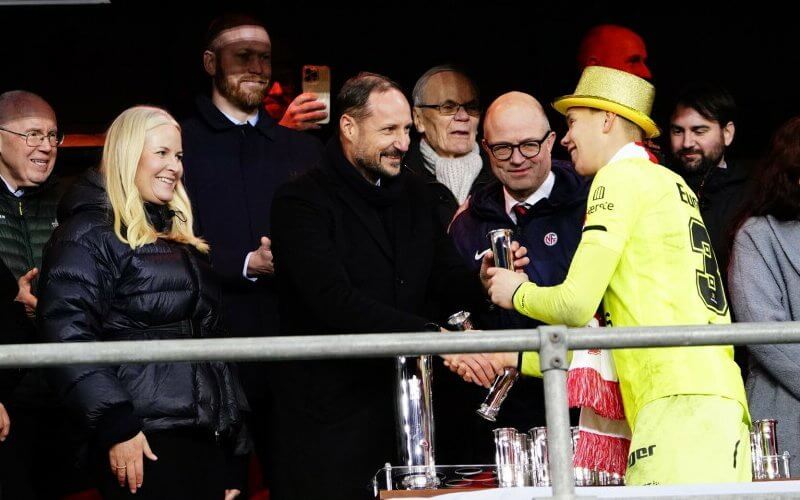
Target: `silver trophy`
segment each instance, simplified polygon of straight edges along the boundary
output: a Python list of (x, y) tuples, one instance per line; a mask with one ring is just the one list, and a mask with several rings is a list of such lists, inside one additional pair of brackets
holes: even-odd
[(791, 479), (789, 465), (790, 454), (786, 451), (782, 455), (778, 453), (777, 430), (777, 421), (772, 419), (753, 420), (753, 429), (750, 434), (752, 468), (754, 480), (766, 480)]
[[(502, 375), (496, 377), (486, 397), (477, 412), (482, 417), (490, 421), (495, 421), (501, 406), (512, 386), (519, 376), (518, 370), (513, 367), (506, 367)], [(495, 267), (500, 267), (514, 271), (514, 261), (511, 249), (511, 237), (513, 233), (510, 229), (496, 229), (489, 232), (488, 236), (494, 256)]]
[(411, 472), (403, 481), (403, 486), (409, 489), (429, 489), (436, 488), (440, 482), (435, 469), (433, 405), (432, 400), (432, 358), (429, 354), (421, 356), (401, 356), (396, 359), (396, 412), (399, 459), (401, 464), (408, 467)]
[[(498, 486), (502, 488), (510, 487), (523, 486), (524, 482), (523, 474), (526, 458), (522, 456), (524, 452), (520, 447), (520, 442), (516, 429), (510, 428), (498, 428), (493, 431), (496, 451), (495, 458), (497, 469)], [(523, 484), (518, 484), (522, 477)]]
[(550, 486), (548, 453), (547, 448), (547, 431), (546, 427), (534, 427), (529, 430), (529, 434), (531, 438), (531, 456), (534, 469), (536, 473), (536, 480), (533, 486)]
[(517, 447), (516, 451), (518, 455), (519, 459), (518, 458), (519, 465), (515, 471), (516, 473), (516, 477), (515, 484), (520, 487), (527, 486), (533, 486), (532, 472), (533, 466), (529, 452), (530, 448), (530, 439), (528, 435), (524, 433), (517, 433)]
[(471, 314), (466, 311), (459, 311), (448, 318), (446, 323), (449, 329), (456, 331), (464, 331), (473, 330), (474, 328), (473, 324), (471, 320)]
[(494, 422), (502, 404), (512, 386), (519, 376), (518, 370), (513, 367), (505, 367), (502, 375), (496, 377), (485, 399), (476, 413), (485, 419)]
[(494, 256), (495, 267), (503, 268), (514, 271), (514, 262), (513, 253), (511, 249), (512, 237), (513, 232), (509, 229), (495, 229), (486, 234), (490, 241), (490, 247)]

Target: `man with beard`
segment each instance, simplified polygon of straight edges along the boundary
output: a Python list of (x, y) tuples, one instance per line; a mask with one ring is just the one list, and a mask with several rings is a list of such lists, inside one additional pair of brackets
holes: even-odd
[[(266, 30), (259, 20), (243, 14), (229, 14), (214, 20), (209, 27), (203, 59), (203, 67), (212, 80), (211, 97), (198, 96), (196, 114), (182, 123), (185, 173), (185, 183), (195, 210), (198, 232), (210, 243), (212, 264), (222, 280), (227, 327), (233, 336), (260, 336), (277, 334), (279, 324), (270, 236), (270, 209), (273, 196), (278, 186), (315, 164), (320, 158), (322, 146), (315, 138), (281, 126), (266, 114), (261, 104), (269, 87), (271, 75), (271, 44)], [(253, 410), (253, 432), (257, 451), (263, 463), (268, 462), (265, 434), (268, 398), (266, 366), (261, 363), (241, 365), (242, 380)]]
[[(275, 196), (272, 215), (275, 259), (280, 263), (277, 275), (280, 286), (282, 333), (290, 335), (439, 331), (424, 315), (427, 296), (436, 296), (453, 309), (485, 307), (485, 294), (477, 273), (467, 269), (439, 224), (426, 192), (424, 181), (400, 167), (409, 146), (409, 133), (412, 123), (410, 106), (397, 84), (379, 74), (363, 73), (345, 82), (337, 98), (339, 133), (328, 144), (320, 167), (285, 185)], [(394, 395), (394, 361), (390, 359), (284, 362), (276, 370), (275, 450), (280, 459), (270, 493), (275, 500), (324, 498), (353, 500), (373, 498), (370, 480), (385, 462), (396, 460), (393, 407)], [(479, 380), (488, 386), (501, 366), (493, 366), (480, 357), (475, 363)], [(516, 266), (523, 267), (528, 261), (522, 248), (517, 250)], [(482, 271), (488, 268), (490, 256), (486, 257)]]
[(670, 167), (683, 177), (687, 183), (697, 195), (700, 211), (706, 225), (725, 283), (729, 254), (731, 223), (746, 195), (746, 190), (749, 173), (747, 168), (726, 154), (734, 139), (736, 106), (733, 97), (726, 89), (712, 84), (700, 83), (687, 87), (679, 96), (673, 108), (670, 123), (670, 137), (673, 160)]

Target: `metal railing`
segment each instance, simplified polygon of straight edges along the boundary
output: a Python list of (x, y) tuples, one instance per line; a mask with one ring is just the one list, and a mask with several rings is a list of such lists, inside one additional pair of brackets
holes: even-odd
[(111, 364), (213, 360), (236, 361), (274, 361), (408, 356), (426, 354), (485, 352), (539, 351), (544, 383), (549, 459), (554, 498), (575, 498), (566, 385), (568, 349), (617, 348), (800, 343), (800, 322), (742, 323), (729, 325), (575, 329), (558, 326), (544, 326), (534, 330), (483, 331), (467, 335), (451, 334), (411, 333), (339, 335), (111, 342), (0, 345), (0, 368), (25, 367), (42, 367), (69, 364)]

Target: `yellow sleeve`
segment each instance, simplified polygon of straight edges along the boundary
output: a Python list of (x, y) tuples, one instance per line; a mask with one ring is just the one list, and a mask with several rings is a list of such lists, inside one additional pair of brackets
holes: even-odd
[(539, 353), (535, 351), (530, 351), (528, 352), (523, 352), (522, 361), (520, 368), (520, 372), (524, 375), (537, 377), (541, 378), (542, 376)]
[[(528, 352), (523, 352), (520, 370), (521, 374), (527, 376), (532, 376), (541, 378), (542, 376), (539, 353), (535, 351)], [(570, 363), (572, 359), (572, 351), (568, 351), (567, 356), (568, 363)]]
[(635, 177), (624, 161), (615, 163), (600, 170), (593, 181), (587, 205), (587, 215), (582, 238), (571, 263), (566, 279), (562, 284), (550, 287), (540, 287), (532, 283), (525, 283), (518, 288), (512, 300), (516, 310), (525, 315), (550, 324), (562, 324), (575, 327), (586, 325), (596, 311), (615, 271), (639, 211), (638, 203), (639, 199)]

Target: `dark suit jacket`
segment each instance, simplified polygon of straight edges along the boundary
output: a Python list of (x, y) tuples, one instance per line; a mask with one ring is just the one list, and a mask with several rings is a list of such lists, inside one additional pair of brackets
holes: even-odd
[[(0, 258), (0, 319), (0, 344), (32, 343), (36, 341), (35, 330), (25, 314), (25, 310), (22, 304), (14, 302), (18, 289), (18, 285), (14, 276)], [(8, 399), (25, 373), (24, 369), (0, 369), (0, 403), (8, 404)]]
[(231, 334), (235, 336), (253, 336), (274, 335), (278, 329), (277, 306), (273, 278), (265, 277), (252, 282), (242, 277), (245, 255), (259, 247), (260, 236), (270, 236), (270, 209), (274, 193), (281, 184), (314, 166), (321, 157), (322, 145), (314, 138), (280, 126), (261, 110), (256, 126), (234, 124), (217, 109), (208, 97), (202, 96), (197, 99), (197, 114), (182, 123), (185, 173), (185, 183), (193, 206), (198, 232), (211, 246), (211, 260), (216, 271), (224, 277), (223, 315)]
[[(383, 179), (381, 188), (368, 184), (346, 160), (336, 139), (329, 144), (323, 166), (284, 186), (276, 195), (273, 207), (273, 246), (281, 295), (282, 331), (286, 334), (317, 334), (424, 331), (428, 322), (422, 315), (428, 294), (442, 295), (443, 302), (454, 308), (474, 308), (484, 303), (485, 297), (476, 273), (467, 271), (452, 244), (438, 224), (423, 181), (405, 171), (393, 179)], [(394, 360), (359, 360), (299, 362), (284, 364), (276, 381), (276, 452), (282, 459), (270, 489), (276, 500), (295, 498), (371, 498), (366, 488), (375, 472), (387, 461), (395, 461), (393, 404), (394, 384)], [(307, 468), (296, 464), (315, 464)]]

